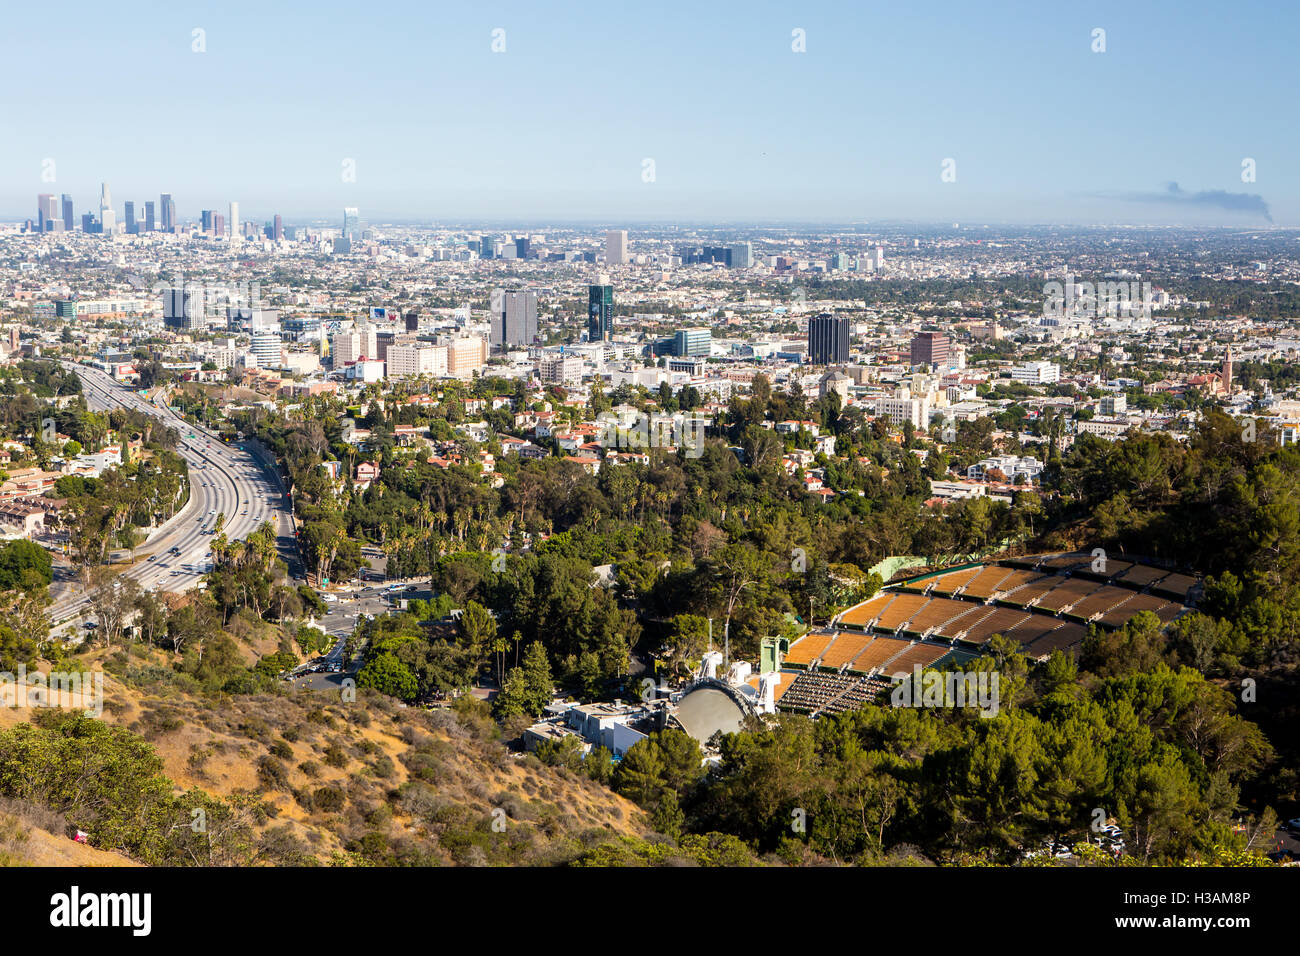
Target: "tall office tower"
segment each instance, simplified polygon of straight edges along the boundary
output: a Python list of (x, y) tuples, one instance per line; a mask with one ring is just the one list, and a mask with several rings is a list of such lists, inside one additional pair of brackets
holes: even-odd
[(590, 285), (589, 290), (588, 321), (589, 341), (609, 341), (612, 336), (613, 285)]
[(72, 197), (68, 194), (62, 194), (62, 216), (65, 230), (70, 232), (74, 230), (74, 221), (75, 223)]
[(910, 351), (910, 364), (914, 366), (922, 365), (926, 366), (941, 365), (945, 364), (949, 356), (949, 340), (945, 333), (939, 332), (920, 332), (911, 340)]
[(212, 236), (219, 238), (224, 238), (225, 234), (225, 216), (214, 212), (212, 219)]
[(106, 182), (101, 185), (100, 220), (102, 232), (106, 234), (112, 234), (116, 232), (116, 222), (115, 213), (112, 206), (111, 195), (109, 186)]
[(361, 239), (361, 232), (358, 207), (345, 207), (343, 218), (342, 237), (350, 239)]
[(529, 241), (528, 237), (519, 237), (515, 240), (516, 258), (521, 259), (527, 259), (529, 252)]
[(160, 207), (159, 211), (161, 220), (161, 227), (163, 232), (173, 232), (176, 226), (176, 209), (175, 204), (170, 194), (161, 194), (160, 199)]
[(125, 232), (128, 234), (137, 234), (138, 228), (135, 220), (134, 201), (126, 201), (124, 205), (125, 217)]
[(492, 259), (496, 258), (496, 241), (487, 235), (480, 238), (480, 257), (484, 259)]
[(612, 230), (607, 232), (606, 249), (606, 262), (611, 265), (628, 263), (628, 234), (626, 230)]
[(93, 213), (85, 213), (82, 217), (82, 231), (86, 234), (93, 234), (100, 232), (99, 222)]
[(284, 230), (281, 217), (278, 213), (274, 218), (273, 223), (273, 234), (272, 238), (278, 241), (284, 239)]
[(407, 332), (416, 332), (419, 328), (419, 315), (415, 312), (407, 312), (404, 317), (404, 327)]
[(279, 368), (282, 363), (281, 347), (282, 341), (278, 331), (254, 331), (251, 336), (250, 350), (255, 357), (259, 368)]
[(883, 269), (884, 261), (884, 256), (883, 247), (879, 246), (874, 247), (872, 259), (873, 263), (873, 267), (875, 271), (880, 271)]
[(152, 201), (146, 201), (145, 206), (145, 215), (144, 232), (153, 232), (156, 226), (155, 215), (155, 203)]
[(537, 293), (532, 290), (505, 292), (501, 290), (494, 290), (492, 297), (494, 309), (491, 319), (490, 344), (493, 349), (502, 349), (512, 347), (525, 347), (532, 345), (537, 336)]
[(206, 319), (201, 295), (187, 290), (167, 288), (162, 292), (162, 300), (165, 326), (175, 331), (189, 331), (206, 327)]
[(730, 246), (730, 266), (733, 268), (739, 268), (746, 269), (752, 267), (753, 263), (753, 256), (752, 243), (748, 242), (744, 242)]
[(213, 210), (202, 210), (200, 218), (201, 220), (201, 231), (204, 233), (210, 233), (212, 229), (213, 217)]
[(822, 313), (808, 320), (808, 343), (809, 359), (812, 364), (833, 364), (844, 363), (849, 360), (849, 319), (828, 313)]
[(58, 216), (54, 194), (38, 194), (37, 230), (41, 232), (53, 231), (53, 220)]
[(238, 238), (240, 229), (239, 212), (239, 204), (235, 201), (229, 203), (229, 234), (232, 239)]
[(675, 332), (672, 349), (672, 355), (679, 356), (708, 357), (711, 353), (711, 329), (706, 327), (680, 329)]

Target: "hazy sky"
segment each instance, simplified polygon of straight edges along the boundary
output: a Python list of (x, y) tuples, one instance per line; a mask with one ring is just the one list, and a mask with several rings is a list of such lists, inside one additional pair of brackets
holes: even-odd
[[(172, 193), (184, 218), (238, 199), (245, 218), (340, 216), (343, 205), (358, 205), (365, 219), (757, 220), (1267, 223), (1300, 226), (1294, 49), (1300, 14), (1275, 2), (1005, 3), (992, 2), (789, 3), (385, 2), (76, 2), (7, 4), (0, 46), (5, 78), (0, 97), (0, 218), (34, 218), (37, 192), (72, 193), (79, 214), (97, 204), (100, 181), (110, 181), (115, 206)], [(1257, 182), (1242, 183), (1244, 158), (1255, 159)], [(940, 181), (945, 158), (955, 160), (956, 182)], [(1094, 28), (1105, 29), (1105, 53), (1092, 52)], [(805, 30), (806, 53), (792, 51), (795, 29)], [(195, 27), (205, 31), (206, 52), (193, 52)], [(355, 160), (355, 182), (343, 181), (343, 162)], [(504, 30), (504, 53), (491, 50), (497, 28)]]

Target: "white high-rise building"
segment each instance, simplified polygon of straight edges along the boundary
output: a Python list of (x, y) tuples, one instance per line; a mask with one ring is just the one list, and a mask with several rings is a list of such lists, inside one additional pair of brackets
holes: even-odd
[(239, 204), (235, 201), (229, 202), (229, 212), (227, 225), (231, 239), (235, 239), (240, 237), (240, 229)]
[(256, 359), (257, 368), (280, 368), (282, 363), (280, 334), (274, 331), (257, 331), (252, 334), (250, 350)]
[(628, 263), (628, 234), (626, 230), (611, 230), (607, 232), (606, 253), (606, 260), (608, 265), (619, 265)]
[(876, 272), (883, 270), (884, 258), (883, 246), (876, 246), (873, 251), (872, 258), (873, 268)]
[(100, 217), (103, 234), (112, 234), (116, 232), (116, 224), (115, 213), (112, 206), (109, 186), (106, 182), (101, 185)]

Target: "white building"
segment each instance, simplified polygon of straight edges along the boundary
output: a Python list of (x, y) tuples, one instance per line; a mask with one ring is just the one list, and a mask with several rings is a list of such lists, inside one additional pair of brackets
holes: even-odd
[(929, 396), (913, 397), (909, 389), (904, 388), (898, 390), (893, 397), (884, 397), (877, 399), (875, 413), (877, 417), (887, 418), (899, 424), (910, 421), (915, 428), (922, 429), (928, 428), (931, 408), (931, 400)]
[(281, 340), (279, 334), (273, 331), (258, 331), (253, 333), (250, 350), (256, 359), (257, 368), (280, 368), (282, 363), (281, 354)]
[(392, 379), (401, 379), (427, 375), (441, 377), (447, 375), (448, 365), (448, 351), (446, 346), (423, 344), (392, 344), (387, 349), (387, 378)]
[(378, 349), (376, 331), (372, 326), (359, 330), (336, 333), (331, 339), (331, 351), (335, 369), (364, 359), (374, 359), (378, 357)]
[(575, 385), (581, 382), (584, 365), (583, 361), (579, 356), (570, 354), (544, 353), (537, 359), (537, 369), (539, 378), (543, 384)]
[(611, 230), (607, 232), (606, 253), (606, 262), (610, 265), (626, 264), (628, 260), (628, 234), (626, 230)]
[(1060, 368), (1058, 364), (1044, 361), (1023, 363), (1012, 368), (1012, 377), (1015, 382), (1027, 384), (1048, 384), (1058, 382), (1060, 377)]

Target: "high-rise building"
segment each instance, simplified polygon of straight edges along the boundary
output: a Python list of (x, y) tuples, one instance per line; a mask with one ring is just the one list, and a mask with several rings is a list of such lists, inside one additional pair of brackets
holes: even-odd
[(348, 239), (353, 239), (357, 240), (362, 239), (358, 207), (345, 207), (343, 218), (342, 237)]
[(211, 233), (213, 225), (213, 218), (214, 214), (212, 210), (202, 210), (200, 216), (201, 231), (206, 234)]
[(212, 234), (216, 237), (221, 238), (225, 236), (225, 216), (214, 212), (212, 219)]
[(373, 360), (378, 358), (377, 330), (373, 327), (367, 327), (357, 330), (337, 332), (331, 339), (331, 352), (335, 369), (346, 365), (367, 359)]
[(730, 247), (730, 267), (735, 268), (745, 269), (753, 267), (753, 252), (752, 243), (748, 242), (744, 242), (735, 244)]
[(175, 331), (187, 331), (206, 328), (206, 321), (201, 294), (182, 289), (165, 288), (162, 294), (164, 321), (166, 327)]
[(71, 232), (74, 228), (74, 213), (72, 197), (68, 194), (62, 194), (62, 216), (65, 230)]
[(124, 205), (125, 217), (125, 232), (129, 235), (138, 233), (138, 229), (135, 218), (135, 205), (133, 201), (126, 201)]
[(176, 206), (170, 194), (161, 194), (159, 212), (161, 220), (161, 229), (165, 232), (173, 232), (176, 226)]
[(606, 262), (611, 265), (626, 264), (628, 260), (628, 234), (626, 230), (611, 230), (607, 232), (606, 249)]
[(272, 238), (278, 241), (284, 239), (284, 230), (281, 216), (278, 214), (274, 216), (273, 225), (273, 234)]
[(613, 290), (612, 285), (590, 285), (589, 290), (588, 319), (588, 341), (609, 341), (612, 336)]
[(112, 204), (109, 184), (105, 182), (101, 184), (100, 220), (102, 232), (106, 234), (112, 234), (116, 232), (116, 219)]
[(948, 336), (941, 332), (919, 332), (911, 341), (910, 348), (910, 364), (914, 366), (922, 365), (926, 366), (945, 365), (949, 356), (950, 346)]
[(250, 350), (256, 359), (258, 368), (278, 368), (282, 365), (281, 346), (281, 337), (278, 331), (267, 330), (252, 332)]
[(828, 313), (822, 313), (808, 320), (808, 345), (809, 361), (814, 364), (835, 364), (844, 363), (849, 360), (849, 318)]
[(711, 329), (706, 327), (680, 329), (675, 332), (672, 354), (676, 356), (701, 356), (708, 357), (711, 353)]
[(53, 194), (38, 194), (37, 230), (41, 232), (48, 232), (53, 231), (53, 222), (59, 215), (56, 205), (56, 200)]
[(490, 343), (493, 350), (532, 345), (537, 336), (537, 294), (535, 290), (511, 291), (495, 290), (492, 295), (493, 312), (491, 319)]
[(238, 238), (240, 233), (239, 204), (237, 201), (231, 201), (228, 208), (229, 214), (228, 231), (231, 239)]
[(883, 270), (884, 262), (884, 252), (882, 246), (876, 246), (873, 251), (872, 260), (874, 271), (878, 272)]
[(155, 212), (155, 203), (152, 201), (146, 201), (145, 206), (145, 213), (144, 232), (154, 232), (156, 227)]
[(99, 222), (93, 213), (85, 213), (82, 217), (82, 231), (86, 234), (95, 234), (101, 231)]
[(519, 237), (515, 239), (516, 258), (521, 259), (527, 259), (529, 252), (529, 237)]

